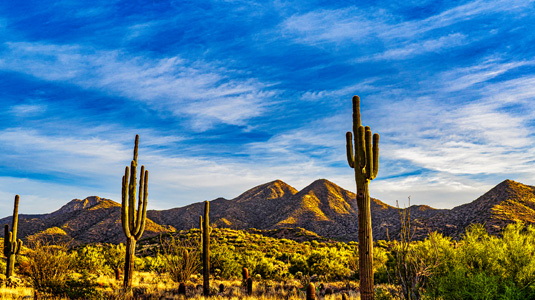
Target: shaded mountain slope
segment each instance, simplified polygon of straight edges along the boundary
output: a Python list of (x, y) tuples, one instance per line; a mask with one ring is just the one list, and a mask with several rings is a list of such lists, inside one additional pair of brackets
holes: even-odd
[[(125, 238), (122, 231), (121, 220), (121, 205), (111, 200), (102, 198), (96, 196), (92, 196), (82, 200), (76, 199), (71, 201), (58, 210), (49, 214), (39, 215), (29, 215), (19, 214), (18, 237), (25, 238), (41, 233), (41, 236), (48, 228), (59, 228), (53, 232), (63, 231), (65, 235), (64, 240), (72, 239), (77, 243), (107, 242), (114, 243), (124, 242)], [(175, 229), (158, 225), (148, 218), (144, 235), (149, 236)], [(11, 223), (11, 216), (0, 220), (0, 224), (5, 223)]]
[[(348, 191), (325, 179), (315, 181), (300, 191), (279, 180), (274, 181), (254, 187), (231, 200), (220, 198), (210, 201), (210, 222), (213, 226), (240, 229), (255, 228), (259, 230), (269, 230), (283, 236), (286, 228), (300, 228), (327, 238), (354, 242), (357, 238), (357, 207), (354, 193)], [(424, 239), (429, 232), (437, 231), (458, 239), (471, 223), (484, 223), (488, 231), (496, 235), (508, 223), (519, 221), (535, 225), (535, 187), (525, 185), (510, 180), (506, 180), (472, 202), (450, 209), (435, 209), (426, 205), (414, 205), (410, 207), (411, 223), (415, 239)], [(53, 228), (46, 232), (62, 235), (74, 239), (79, 243), (98, 242), (123, 242), (124, 238), (120, 222), (120, 205), (114, 201), (93, 196), (82, 200), (74, 199), (55, 212), (43, 215), (19, 215), (19, 237), (26, 237), (40, 233), (46, 234), (45, 230)], [(199, 227), (199, 216), (203, 214), (204, 203), (200, 202), (183, 207), (157, 211), (153, 210), (147, 211), (148, 220), (143, 238), (163, 232)], [(386, 204), (377, 199), (371, 198), (373, 239), (397, 239), (400, 229), (400, 209)], [(11, 222), (11, 216), (0, 220), (0, 224)]]

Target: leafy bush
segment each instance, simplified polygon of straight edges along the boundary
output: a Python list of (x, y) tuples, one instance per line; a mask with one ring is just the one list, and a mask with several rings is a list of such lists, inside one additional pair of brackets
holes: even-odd
[(81, 273), (86, 272), (90, 274), (102, 275), (105, 274), (111, 274), (112, 272), (111, 268), (106, 264), (106, 256), (103, 245), (87, 245), (83, 247), (77, 249), (77, 251), (73, 253), (75, 259), (76, 271)]
[(535, 229), (530, 225), (526, 229), (522, 223), (508, 225), (504, 230), (502, 238), (490, 236), (482, 225), (472, 225), (458, 244), (458, 248), (447, 254), (449, 261), (435, 274), (428, 289), (427, 294), (433, 297), (440, 297), (444, 299), (535, 299), (535, 262), (533, 258), (535, 251)]

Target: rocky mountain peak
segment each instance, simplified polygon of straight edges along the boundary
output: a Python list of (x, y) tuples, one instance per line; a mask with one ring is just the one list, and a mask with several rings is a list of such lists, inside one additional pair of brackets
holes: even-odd
[(69, 202), (53, 213), (54, 214), (61, 214), (68, 213), (85, 209), (87, 209), (94, 206), (99, 204), (105, 201), (112, 201), (107, 199), (98, 197), (99, 196), (90, 196), (84, 199), (74, 199)]
[(234, 199), (237, 202), (246, 202), (252, 199), (261, 199), (265, 200), (278, 199), (296, 194), (297, 190), (291, 186), (280, 180), (274, 180), (276, 181), (269, 182), (265, 184), (260, 185), (248, 190), (239, 196)]

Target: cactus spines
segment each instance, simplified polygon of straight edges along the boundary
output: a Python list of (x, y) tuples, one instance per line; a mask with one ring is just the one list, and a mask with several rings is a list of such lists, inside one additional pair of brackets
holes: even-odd
[(134, 267), (135, 246), (137, 241), (141, 236), (145, 228), (146, 220), (146, 214), (148, 191), (148, 172), (142, 165), (140, 174), (139, 189), (137, 211), (135, 205), (137, 181), (137, 158), (138, 152), (139, 136), (136, 134), (133, 158), (130, 168), (127, 166), (125, 169), (125, 174), (122, 179), (122, 195), (121, 218), (123, 231), (127, 239), (126, 246), (126, 252), (123, 288), (130, 288), (132, 284), (132, 278)]
[(379, 136), (376, 132), (373, 136), (370, 127), (361, 125), (360, 100), (359, 96), (354, 96), (352, 100), (353, 108), (353, 128), (355, 149), (353, 149), (353, 136), (351, 132), (346, 132), (346, 142), (347, 158), (349, 166), (354, 169), (357, 189), (358, 225), (359, 276), (361, 296), (363, 300), (369, 300), (374, 298), (373, 267), (373, 245), (369, 188), (369, 181), (375, 179), (377, 175), (379, 167)]
[(210, 290), (209, 282), (210, 260), (209, 261), (210, 255), (209, 249), (210, 245), (210, 236), (211, 230), (209, 224), (209, 202), (205, 200), (204, 212), (204, 216), (202, 224), (202, 237), (203, 241), (202, 248), (203, 278), (203, 296), (209, 296)]
[(306, 300), (315, 300), (315, 287), (313, 283), (311, 282), (307, 285), (306, 290)]
[(12, 219), (12, 231), (9, 230), (9, 225), (5, 223), (4, 242), (4, 254), (7, 258), (6, 267), (6, 277), (10, 277), (13, 276), (15, 259), (17, 254), (19, 254), (22, 247), (22, 241), (19, 239), (17, 242), (18, 218), (19, 195), (15, 195), (14, 208)]

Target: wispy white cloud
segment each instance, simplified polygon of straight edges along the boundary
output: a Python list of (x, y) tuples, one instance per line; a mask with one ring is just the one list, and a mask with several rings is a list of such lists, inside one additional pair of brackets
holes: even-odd
[(400, 46), (398, 48), (385, 50), (386, 51), (370, 56), (365, 56), (356, 60), (356, 62), (361, 62), (377, 60), (397, 60), (404, 59), (431, 52), (440, 52), (469, 43), (467, 36), (460, 33), (448, 34), (450, 35), (425, 40)]
[(10, 108), (10, 112), (16, 116), (18, 117), (22, 117), (35, 116), (46, 112), (47, 106), (43, 104), (21, 104), (19, 105), (15, 105)]
[(281, 30), (283, 35), (295, 39), (297, 42), (315, 45), (327, 42), (343, 42), (348, 40), (353, 41), (361, 41), (365, 39), (385, 25), (381, 20), (390, 18), (384, 11), (380, 11), (370, 14), (357, 8), (342, 8), (344, 9), (329, 10), (321, 9), (303, 14), (290, 16), (281, 25)]
[(380, 79), (378, 78), (367, 78), (361, 82), (344, 87), (333, 90), (309, 91), (304, 92), (301, 97), (301, 100), (308, 101), (315, 101), (329, 99), (329, 100), (338, 98), (343, 97), (347, 97), (353, 95), (358, 91), (360, 93), (377, 91), (380, 87), (373, 84)]
[[(531, 1), (509, 1), (497, 0), (495, 1), (473, 1), (447, 10), (427, 18), (400, 22), (400, 18), (383, 9), (365, 9), (354, 7), (330, 10), (320, 9), (302, 14), (296, 14), (286, 19), (281, 25), (281, 30), (284, 35), (295, 39), (296, 42), (314, 45), (325, 43), (339, 43), (348, 41), (358, 44), (365, 44), (375, 37), (385, 41), (411, 40), (433, 30), (444, 28), (461, 22), (496, 13), (505, 13), (523, 10), (531, 6)], [(444, 40), (428, 40), (428, 47), (435, 48), (435, 43), (442, 44)]]
[(498, 58), (490, 58), (475, 65), (466, 67), (456, 68), (439, 74), (434, 78), (437, 85), (442, 86), (443, 92), (453, 92), (469, 88), (473, 88), (475, 84), (483, 83), (517, 68), (527, 66), (534, 65), (535, 61), (531, 60), (508, 62), (503, 62)]
[(192, 117), (199, 130), (207, 129), (207, 125), (220, 122), (228, 124), (242, 125), (250, 118), (261, 115), (266, 109), (266, 98), (273, 95), (268, 86), (253, 78), (239, 79), (235, 76), (238, 72), (201, 61), (188, 61), (177, 56), (160, 59), (153, 59), (129, 55), (118, 50), (111, 51), (87, 49), (77, 45), (61, 45), (20, 42), (10, 42), (5, 44), (6, 48), (0, 61), (0, 68), (28, 74), (44, 80), (65, 82), (89, 89), (97, 89), (103, 92), (147, 103), (151, 107), (179, 118), (186, 116)]

